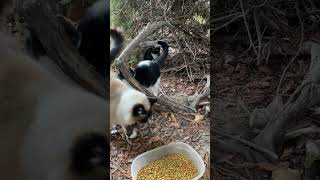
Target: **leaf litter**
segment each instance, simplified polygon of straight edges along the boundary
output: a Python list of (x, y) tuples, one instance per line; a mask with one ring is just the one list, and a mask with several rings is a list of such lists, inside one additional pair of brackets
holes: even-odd
[[(127, 180), (131, 179), (131, 173), (130, 169), (133, 159), (137, 156), (147, 151), (166, 144), (177, 141), (186, 143), (194, 147), (204, 160), (207, 168), (207, 171), (202, 180), (209, 180), (209, 151), (210, 146), (209, 141), (210, 138), (209, 133), (209, 121), (208, 117), (204, 115), (204, 108), (200, 108), (199, 113), (187, 113), (161, 112), (153, 111), (152, 117), (149, 119), (149, 123), (145, 124), (139, 126), (138, 137), (132, 140), (132, 144), (128, 144), (121, 135), (122, 131), (120, 128), (118, 133), (112, 135), (111, 142), (110, 163), (111, 171), (110, 169), (112, 179), (119, 180)], [(193, 83), (181, 80), (178, 76), (166, 76), (165, 73), (162, 77), (163, 91), (165, 91), (166, 95), (174, 99), (176, 95), (184, 92), (189, 93), (184, 95), (187, 100), (188, 96), (193, 94), (197, 86), (197, 83)]]

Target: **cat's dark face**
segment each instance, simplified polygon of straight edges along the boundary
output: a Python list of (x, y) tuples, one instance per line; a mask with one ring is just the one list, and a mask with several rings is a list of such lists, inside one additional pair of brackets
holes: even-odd
[[(137, 104), (133, 107), (132, 112), (132, 119), (134, 119), (134, 123), (130, 125), (125, 126), (125, 130), (127, 135), (129, 136), (133, 133), (133, 129), (135, 128), (138, 123), (147, 123), (149, 118), (150, 118), (152, 114), (151, 112), (151, 108), (147, 109), (143, 104)], [(150, 105), (152, 106), (152, 105), (158, 100), (149, 98)]]
[(85, 134), (78, 138), (78, 139), (74, 144), (71, 150), (71, 161), (70, 168), (72, 172), (78, 176), (89, 177), (93, 176), (97, 179), (102, 180), (107, 178), (107, 152), (109, 152), (109, 145), (107, 141), (107, 138), (101, 135), (97, 134)]
[(145, 108), (142, 104), (138, 104), (134, 106), (132, 112), (132, 116), (136, 119), (138, 123), (145, 123), (149, 120), (148, 119), (151, 115), (151, 111), (149, 108), (148, 110), (146, 109)]
[(151, 54), (160, 55), (160, 47), (152, 47), (151, 50)]

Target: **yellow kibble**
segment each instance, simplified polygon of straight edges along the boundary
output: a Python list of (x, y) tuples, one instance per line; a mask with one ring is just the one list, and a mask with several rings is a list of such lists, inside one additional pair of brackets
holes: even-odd
[(173, 154), (166, 156), (164, 158), (152, 162), (148, 165), (144, 167), (139, 171), (137, 176), (137, 180), (191, 180), (198, 175), (198, 171), (196, 167), (191, 163), (193, 162), (184, 155), (180, 154)]

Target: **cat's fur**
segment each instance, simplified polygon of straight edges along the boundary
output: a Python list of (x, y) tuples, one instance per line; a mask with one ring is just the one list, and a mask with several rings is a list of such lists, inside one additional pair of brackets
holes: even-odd
[[(103, 99), (81, 89), (70, 85), (55, 78), (42, 67), (24, 53), (15, 40), (0, 32), (1, 43), (0, 48), (0, 132), (0, 159), (1, 179), (20, 180), (33, 180), (37, 179), (46, 180), (103, 180), (107, 178), (106, 152), (109, 152), (109, 140), (105, 133), (108, 126), (108, 103)], [(92, 144), (88, 147), (84, 144)]]
[(132, 132), (132, 127), (139, 123), (144, 123), (148, 121), (148, 119), (151, 115), (151, 107), (155, 100), (150, 99), (143, 93), (134, 89), (116, 77), (116, 75), (112, 72), (110, 72), (110, 112), (111, 126), (116, 125), (121, 125), (128, 136), (131, 136)]
[[(169, 48), (168, 44), (162, 41), (158, 41), (158, 44), (161, 46), (162, 52), (161, 54), (159, 49), (159, 51), (154, 47), (151, 48), (145, 51), (144, 58), (148, 58), (149, 59), (144, 59), (138, 63), (137, 67), (134, 69), (129, 68), (131, 72), (135, 79), (143, 86), (156, 96), (160, 95), (159, 94), (160, 80), (161, 71), (160, 73), (160, 66), (163, 65), (168, 56)], [(120, 71), (118, 77), (122, 80), (124, 80), (124, 78)]]
[[(107, 77), (108, 69), (112, 59), (114, 59), (115, 55), (118, 54), (122, 46), (123, 39), (119, 39), (116, 43), (120, 44), (119, 48), (115, 49), (110, 49), (111, 53), (108, 59), (108, 52), (107, 48), (109, 44), (107, 39), (108, 33), (107, 29), (110, 25), (109, 8), (109, 1), (105, 0), (99, 0), (90, 7), (88, 9), (85, 15), (81, 18), (77, 27), (67, 21), (63, 21), (63, 26), (68, 35), (68, 36), (78, 50), (80, 55), (84, 57), (91, 65), (96, 68), (97, 72), (101, 74), (105, 78)], [(39, 60), (40, 64), (44, 64), (46, 68), (50, 65), (50, 71), (52, 66), (56, 66), (52, 62), (48, 62), (47, 54), (42, 44), (33, 32), (30, 30), (26, 40), (26, 48), (29, 54), (34, 58)], [(119, 33), (115, 30), (110, 30), (111, 36), (119, 37)], [(53, 67), (54, 68), (53, 72), (56, 73), (58, 67)]]

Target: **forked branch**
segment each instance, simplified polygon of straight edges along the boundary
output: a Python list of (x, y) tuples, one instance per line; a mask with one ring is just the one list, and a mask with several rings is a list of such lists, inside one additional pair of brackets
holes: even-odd
[(31, 0), (19, 0), (17, 5), (17, 9), (20, 15), (25, 18), (25, 20), (28, 24), (29, 28), (36, 34), (38, 38), (41, 42), (49, 57), (60, 67), (63, 72), (69, 76), (80, 85), (86, 89), (95, 93), (103, 97), (107, 97), (107, 83), (100, 74), (98, 74), (94, 68), (81, 56), (79, 54), (75, 46), (72, 44), (70, 39), (64, 29), (59, 17), (56, 16), (57, 12), (55, 8), (54, 1), (48, 0), (37, 1)]
[(135, 48), (139, 47), (139, 45), (146, 37), (150, 35), (156, 31), (160, 28), (164, 26), (169, 25), (167, 22), (161, 22), (163, 21), (159, 22), (153, 23), (148, 23), (145, 27), (126, 47), (121, 53), (119, 57), (116, 60), (116, 65), (119, 70), (120, 70), (124, 77), (131, 86), (145, 93), (149, 98), (153, 99), (157, 99), (158, 104), (165, 106), (169, 108), (174, 111), (176, 111), (195, 112), (194, 109), (190, 108), (190, 107), (178, 104), (171, 100), (167, 98), (163, 97), (156, 97), (145, 88), (139, 84), (131, 74), (126, 66), (126, 63), (130, 54)]

